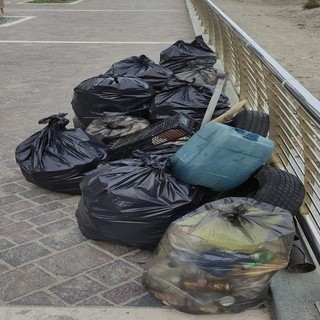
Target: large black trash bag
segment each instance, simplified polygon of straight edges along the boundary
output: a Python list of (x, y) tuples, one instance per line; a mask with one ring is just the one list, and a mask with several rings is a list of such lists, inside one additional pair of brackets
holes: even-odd
[(212, 66), (194, 66), (190, 63), (186, 68), (179, 72), (175, 73), (175, 77), (178, 79), (182, 80), (186, 80), (191, 82), (195, 80), (196, 83), (204, 85), (209, 85), (213, 86), (216, 85), (219, 78), (225, 78), (226, 74), (221, 70), (217, 69)]
[[(159, 93), (154, 96), (149, 109), (149, 120), (157, 120), (166, 119), (171, 116), (181, 113), (181, 112), (187, 114), (196, 120), (201, 122), (208, 106), (215, 88), (214, 86), (202, 85), (195, 82), (191, 83), (192, 82), (175, 79), (171, 79), (167, 84), (165, 88)], [(223, 93), (221, 93), (214, 113), (213, 114), (212, 118), (216, 118), (228, 110), (230, 103), (228, 97)]]
[(181, 182), (171, 175), (167, 170), (167, 162), (159, 162), (156, 157), (152, 157), (141, 153), (141, 159), (128, 159), (110, 162), (100, 166), (95, 170), (86, 175), (81, 185), (82, 196), (76, 214), (79, 227), (84, 236), (94, 240), (115, 242), (131, 246), (135, 246), (145, 249), (153, 249), (157, 244), (171, 222), (200, 205), (202, 195), (200, 189)]
[[(185, 141), (173, 141), (159, 145), (155, 145), (151, 147), (144, 149), (143, 150), (144, 153), (149, 155), (152, 156), (157, 156), (157, 160), (161, 161), (165, 161), (170, 158), (181, 148)], [(135, 153), (134, 152), (132, 158), (137, 157), (134, 155), (138, 153)]]
[(160, 65), (164, 66), (170, 69), (175, 73), (181, 72), (187, 69), (193, 69), (197, 67), (210, 67), (216, 63), (216, 55), (206, 44), (201, 35), (195, 38), (195, 40), (190, 43), (180, 40), (175, 43), (160, 53)]
[(82, 81), (78, 86), (74, 88), (74, 92), (72, 102), (72, 107), (76, 115), (83, 125), (86, 127), (95, 119), (105, 116), (104, 112), (127, 114), (134, 116), (140, 116), (144, 117), (150, 101), (154, 93), (153, 88), (147, 83), (139, 78), (133, 77), (127, 77), (105, 76), (102, 75)]
[(174, 73), (169, 69), (156, 63), (144, 55), (138, 56), (133, 56), (120, 61), (113, 64), (109, 70), (104, 74), (106, 75), (129, 76), (138, 77), (143, 80), (149, 84), (154, 88), (158, 90), (162, 89), (166, 82)]
[(81, 129), (66, 129), (69, 120), (65, 118), (65, 112), (39, 120), (39, 124), (49, 123), (44, 129), (34, 134), (17, 146), (15, 153), (16, 160), (20, 167), (23, 174), (28, 181), (46, 189), (57, 192), (63, 192), (71, 194), (80, 194), (80, 189), (79, 185), (82, 180), (85, 173), (96, 168), (98, 164), (106, 161), (108, 154), (105, 144), (91, 137)]

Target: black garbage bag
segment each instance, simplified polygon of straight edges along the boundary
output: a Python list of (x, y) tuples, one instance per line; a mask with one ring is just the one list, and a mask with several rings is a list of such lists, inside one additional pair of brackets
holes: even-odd
[(159, 162), (156, 157), (151, 157), (141, 153), (141, 159), (128, 159), (110, 162), (100, 166), (95, 170), (86, 175), (81, 185), (82, 196), (76, 212), (79, 227), (84, 236), (94, 240), (115, 242), (130, 246), (135, 246), (146, 249), (153, 249), (157, 244), (171, 222), (199, 206), (201, 202), (200, 189), (178, 181), (167, 169), (167, 162)]
[[(171, 141), (173, 142), (168, 142), (163, 144), (155, 145), (151, 147), (144, 149), (143, 152), (151, 156), (157, 156), (157, 160), (160, 161), (165, 161), (170, 158), (181, 148), (185, 141)], [(133, 157), (133, 158), (136, 157), (134, 152)]]
[(152, 257), (148, 262), (143, 277), (143, 284), (161, 301), (187, 313), (232, 313), (240, 312), (261, 302), (267, 298), (272, 276), (279, 270), (287, 266), (295, 232), (293, 220), (290, 211), (248, 198), (231, 198), (231, 197), (208, 203), (174, 221), (166, 231)]
[(215, 64), (217, 59), (216, 55), (206, 44), (201, 35), (195, 38), (195, 40), (190, 43), (180, 40), (175, 43), (160, 53), (160, 65), (164, 66), (170, 69), (175, 73), (181, 72), (187, 69), (193, 69), (197, 67), (210, 67)]
[(182, 71), (174, 74), (177, 79), (190, 81), (191, 82), (195, 81), (197, 83), (201, 85), (208, 85), (215, 86), (219, 78), (225, 78), (226, 74), (221, 70), (217, 69), (212, 66), (194, 66), (190, 65)]
[(65, 118), (66, 113), (61, 113), (40, 120), (39, 124), (49, 123), (44, 129), (34, 134), (17, 146), (15, 153), (16, 160), (23, 174), (28, 181), (46, 189), (57, 192), (64, 192), (70, 194), (80, 194), (80, 189), (79, 185), (82, 180), (85, 173), (96, 168), (98, 164), (105, 162), (108, 156), (108, 151), (105, 144), (88, 135), (81, 129), (66, 129), (69, 120)]
[(133, 77), (102, 76), (95, 77), (85, 80), (75, 87), (72, 102), (72, 107), (76, 115), (82, 124), (86, 127), (95, 119), (104, 116), (104, 112), (110, 112), (126, 114), (145, 117), (151, 99), (154, 93), (154, 91), (152, 87), (144, 81), (139, 78)]
[(174, 73), (169, 69), (156, 63), (144, 55), (138, 56), (133, 56), (120, 61), (113, 64), (109, 70), (104, 75), (129, 76), (138, 77), (146, 82), (156, 89), (161, 90), (165, 83)]
[[(168, 82), (166, 87), (159, 93), (154, 96), (149, 109), (149, 119), (154, 120), (167, 119), (167, 118), (176, 114), (183, 113), (187, 114), (197, 121), (201, 122), (206, 111), (215, 88), (214, 86), (202, 85), (195, 82), (191, 83), (192, 82), (175, 79), (173, 79)], [(212, 118), (216, 118), (228, 110), (230, 103), (228, 97), (223, 93), (221, 93), (215, 110), (213, 114)]]

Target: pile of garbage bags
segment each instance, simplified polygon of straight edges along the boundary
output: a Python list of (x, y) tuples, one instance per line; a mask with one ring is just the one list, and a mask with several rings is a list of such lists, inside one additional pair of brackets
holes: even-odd
[[(77, 118), (85, 128), (94, 120), (101, 117), (111, 118), (117, 114), (141, 117), (152, 122), (163, 119), (182, 112), (188, 113), (197, 120), (201, 120), (207, 108), (214, 90), (217, 79), (226, 75), (212, 66), (216, 61), (216, 55), (205, 43), (202, 36), (198, 36), (193, 42), (187, 43), (182, 40), (178, 41), (160, 54), (160, 65), (154, 62), (144, 55), (129, 57), (113, 64), (105, 73), (85, 80), (75, 87), (72, 102), (72, 108)], [(228, 97), (222, 93), (213, 118), (219, 116), (228, 109), (230, 103)]]
[[(80, 194), (80, 183), (83, 178), (84, 174), (94, 169), (100, 164), (117, 158), (111, 149), (114, 143), (121, 139), (132, 135), (173, 116), (182, 113), (190, 116), (196, 121), (201, 121), (216, 87), (204, 82), (200, 83), (194, 78), (190, 81), (179, 79), (174, 73), (199, 68), (213, 68), (212, 64), (216, 61), (215, 54), (205, 43), (202, 37), (198, 36), (192, 43), (178, 41), (161, 53), (161, 63), (157, 64), (144, 55), (130, 57), (115, 63), (104, 73), (84, 80), (74, 88), (73, 97), (71, 103), (78, 125), (76, 129), (66, 129), (69, 120), (65, 118), (66, 114), (60, 113), (39, 121), (40, 124), (49, 123), (44, 129), (36, 133), (21, 143), (16, 149), (16, 160), (27, 180), (43, 188), (56, 192), (62, 192), (72, 194)], [(175, 152), (182, 144), (168, 144), (163, 148), (159, 148), (159, 144), (150, 144), (144, 148), (148, 153), (161, 155), (164, 160)], [(213, 118), (219, 116), (229, 108), (229, 98), (222, 92)], [(132, 152), (128, 158), (135, 158)], [(169, 152), (163, 152), (164, 148)]]
[(217, 89), (217, 100), (210, 122), (203, 126), (202, 122), (216, 89), (217, 80), (226, 74), (213, 67), (217, 57), (200, 36), (190, 43), (180, 40), (161, 53), (159, 65), (144, 55), (130, 57), (115, 63), (104, 73), (85, 80), (75, 87), (71, 104), (76, 117), (77, 128), (67, 129), (66, 113), (57, 114), (38, 121), (46, 126), (17, 146), (15, 154), (22, 173), (28, 181), (48, 190), (82, 195), (75, 215), (80, 229), (87, 239), (113, 242), (155, 251), (144, 275), (144, 284), (158, 299), (182, 311), (196, 313), (238, 312), (258, 303), (266, 297), (272, 276), (278, 269), (286, 267), (294, 235), (294, 226), (291, 213), (285, 209), (244, 197), (219, 199), (219, 192), (233, 189), (245, 181), (270, 158), (275, 146), (272, 140), (251, 132), (214, 121), (230, 109), (229, 98)]

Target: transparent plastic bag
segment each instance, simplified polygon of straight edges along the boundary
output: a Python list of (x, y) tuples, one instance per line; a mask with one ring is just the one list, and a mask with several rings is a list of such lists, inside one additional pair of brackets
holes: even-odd
[(279, 270), (287, 266), (295, 230), (292, 217), (289, 211), (264, 203), (260, 203), (250, 198), (225, 198), (205, 205), (173, 222), (161, 240), (152, 258), (148, 263), (143, 278), (143, 283), (157, 298), (179, 310), (190, 313), (226, 313), (239, 312), (255, 305), (264, 300), (267, 296), (272, 276)]
[(107, 115), (104, 117), (93, 120), (89, 125), (86, 130), (87, 133), (93, 136), (97, 139), (102, 141), (111, 147), (114, 143), (114, 142), (121, 138), (132, 134), (136, 132), (146, 128), (150, 125), (149, 121), (143, 118), (139, 117), (133, 117), (129, 115)]

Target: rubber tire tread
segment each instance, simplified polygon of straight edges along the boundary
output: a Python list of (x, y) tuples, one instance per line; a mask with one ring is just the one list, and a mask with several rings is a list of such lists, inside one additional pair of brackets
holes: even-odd
[(294, 175), (287, 172), (271, 166), (265, 165), (259, 169), (245, 182), (236, 188), (232, 190), (221, 193), (215, 199), (219, 199), (227, 197), (245, 197), (252, 198), (260, 202), (263, 202), (286, 209), (294, 215), (298, 214), (305, 195), (305, 190), (303, 185), (299, 178)]
[(265, 165), (254, 175), (254, 179), (257, 179), (259, 184), (259, 188), (254, 196), (254, 199), (261, 202), (265, 202), (285, 209), (289, 211), (294, 215), (298, 214), (304, 198), (305, 194), (305, 190), (303, 185), (299, 178), (292, 174), (286, 171), (270, 166)]
[(254, 110), (243, 110), (234, 116), (232, 121), (230, 125), (233, 127), (239, 128), (259, 135), (265, 137), (267, 137), (269, 130), (270, 126), (269, 115), (266, 113)]

